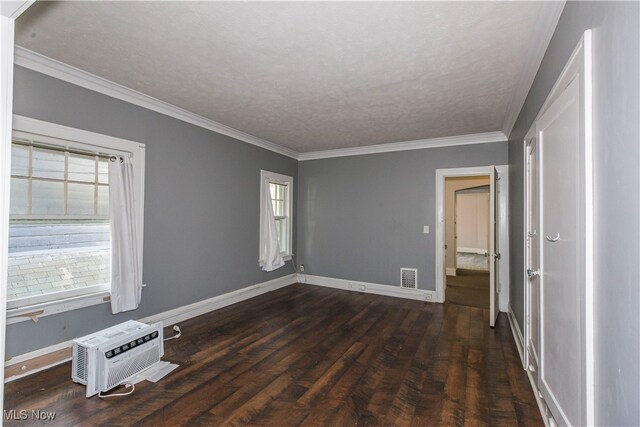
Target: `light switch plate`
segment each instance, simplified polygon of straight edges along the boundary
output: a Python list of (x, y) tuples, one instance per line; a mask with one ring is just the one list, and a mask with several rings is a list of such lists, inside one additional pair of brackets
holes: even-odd
[(430, 226), (426, 225), (423, 228), (423, 233), (425, 234), (429, 234), (429, 227)]

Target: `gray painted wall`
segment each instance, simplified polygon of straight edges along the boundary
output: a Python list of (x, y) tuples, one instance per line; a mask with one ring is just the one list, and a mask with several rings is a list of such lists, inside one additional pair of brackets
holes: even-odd
[(37, 323), (29, 321), (7, 326), (7, 356), (19, 354), (77, 337), (129, 319), (137, 319), (295, 272), (290, 261), (285, 267), (268, 274), (258, 268), (259, 230), (259, 193), (260, 169), (266, 169), (294, 177), (294, 197), (296, 197), (297, 161), (292, 159), (178, 120), (17, 66), (14, 78), (14, 113), (54, 123), (144, 143), (146, 148), (145, 229), (143, 279), (146, 284), (141, 305), (137, 310), (113, 316), (108, 303), (43, 318)]
[(639, 98), (640, 58), (640, 2), (568, 2), (565, 8), (535, 80), (509, 139), (511, 222), (511, 303), (521, 328), (524, 316), (523, 251), (523, 139), (585, 29), (593, 29), (594, 170), (595, 274), (595, 341), (596, 425), (640, 425), (640, 372), (638, 366), (640, 339), (638, 316), (640, 312), (640, 277), (638, 268), (640, 257), (640, 209), (639, 174), (640, 144), (639, 131), (640, 115)]
[[(435, 187), (436, 169), (507, 164), (507, 142), (499, 143), (472, 145), (303, 161), (299, 163), (298, 236), (298, 263), (304, 263), (308, 274), (351, 280), (399, 286), (400, 267), (418, 268), (418, 288), (435, 291), (435, 266), (436, 224)], [(423, 234), (423, 225), (430, 225), (430, 235)]]

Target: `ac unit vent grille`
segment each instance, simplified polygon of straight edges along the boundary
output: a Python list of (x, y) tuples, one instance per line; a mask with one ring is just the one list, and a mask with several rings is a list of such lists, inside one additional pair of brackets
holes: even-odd
[(88, 352), (87, 348), (81, 345), (75, 345), (74, 349), (76, 353), (74, 356), (75, 366), (75, 376), (80, 379), (86, 383), (87, 377), (87, 358)]
[(127, 379), (157, 362), (160, 358), (160, 347), (155, 345), (145, 351), (132, 357), (122, 360), (122, 362), (112, 367), (108, 374), (106, 390), (108, 390), (120, 384)]
[(407, 268), (401, 268), (401, 287), (404, 288), (417, 289), (417, 269)]

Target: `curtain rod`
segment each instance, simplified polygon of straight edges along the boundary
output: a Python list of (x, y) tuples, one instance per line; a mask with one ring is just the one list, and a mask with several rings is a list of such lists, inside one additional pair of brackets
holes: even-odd
[(66, 152), (73, 154), (96, 156), (100, 158), (109, 160), (114, 161), (119, 158), (122, 163), (122, 156), (108, 153), (92, 152), (94, 151), (76, 149), (50, 144), (25, 140), (14, 140), (11, 142), (17, 145), (27, 146), (31, 146), (37, 148), (50, 149), (48, 150)]

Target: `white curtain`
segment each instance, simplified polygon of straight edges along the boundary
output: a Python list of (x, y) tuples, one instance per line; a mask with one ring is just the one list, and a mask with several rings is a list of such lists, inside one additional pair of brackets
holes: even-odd
[(261, 244), (260, 251), (260, 264), (263, 270), (268, 272), (282, 267), (285, 263), (281, 253), (280, 245), (278, 239), (275, 219), (269, 182), (265, 180), (263, 183), (261, 206), (261, 211), (263, 214), (261, 218), (261, 233), (260, 240)]
[(139, 306), (141, 300), (142, 286), (142, 272), (140, 271), (138, 238), (139, 234), (134, 193), (134, 185), (133, 166), (129, 157), (116, 158), (112, 157), (109, 162), (109, 195), (110, 217), (111, 251), (111, 306), (113, 314), (135, 309)]

